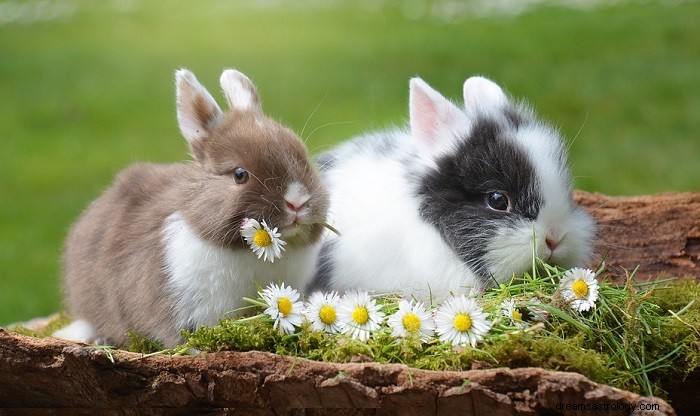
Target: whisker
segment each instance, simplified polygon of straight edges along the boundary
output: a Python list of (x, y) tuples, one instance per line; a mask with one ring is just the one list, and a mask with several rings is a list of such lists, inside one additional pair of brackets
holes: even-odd
[(572, 146), (579, 136), (586, 124), (589, 116), (589, 111), (587, 111), (584, 120), (576, 134), (574, 136), (566, 145), (567, 152), (570, 152)]
[(320, 105), (324, 102), (328, 95), (329, 91), (327, 90), (325, 94), (309, 116), (306, 121), (299, 135), (303, 142), (306, 143), (306, 140), (303, 135), (306, 128), (309, 122), (315, 114), (320, 107)]
[(334, 125), (348, 124), (357, 123), (357, 121), (341, 121), (339, 122), (331, 122), (321, 125), (316, 128), (308, 135), (307, 139), (308, 139), (317, 131), (322, 128)]

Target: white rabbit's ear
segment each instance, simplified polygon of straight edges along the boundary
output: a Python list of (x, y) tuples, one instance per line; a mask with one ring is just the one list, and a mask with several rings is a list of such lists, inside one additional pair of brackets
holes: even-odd
[(248, 77), (239, 71), (231, 69), (227, 69), (222, 74), (220, 80), (221, 86), (231, 109), (244, 110), (255, 110), (260, 111), (262, 110), (258, 94), (254, 85)]
[(420, 155), (424, 158), (431, 160), (442, 154), (452, 146), (458, 136), (466, 131), (468, 127), (466, 118), (460, 109), (432, 88), (420, 78), (413, 78), (410, 82), (410, 93), (409, 102), (410, 124), (411, 130), (416, 142)]
[(179, 127), (182, 134), (189, 143), (207, 136), (210, 132), (218, 123), (222, 116), (222, 111), (211, 95), (198, 81), (192, 72), (185, 69), (181, 69), (176, 72), (176, 94), (177, 116)]
[(475, 76), (467, 79), (464, 84), (463, 91), (466, 113), (472, 120), (480, 114), (493, 114), (501, 111), (508, 102), (508, 98), (499, 86), (486, 78)]

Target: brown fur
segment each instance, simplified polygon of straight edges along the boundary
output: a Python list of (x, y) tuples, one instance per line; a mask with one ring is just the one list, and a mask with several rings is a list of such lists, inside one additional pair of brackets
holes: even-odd
[[(172, 300), (164, 287), (167, 277), (164, 265), (163, 229), (165, 219), (178, 210), (201, 238), (221, 247), (237, 250), (247, 250), (239, 231), (243, 217), (265, 219), (268, 223), (282, 228), (290, 222), (285, 211), (284, 189), (294, 179), (305, 185), (312, 197), (308, 203), (312, 214), (304, 220), (301, 232), (288, 240), (288, 247), (309, 245), (318, 240), (328, 206), (328, 196), (308, 158), (304, 145), (294, 133), (254, 109), (245, 111), (233, 110), (222, 118), (208, 111), (200, 98), (194, 98), (196, 112), (205, 126), (207, 122), (215, 125), (207, 135), (190, 141), (190, 147), (195, 159), (194, 163), (166, 165), (136, 164), (120, 173), (111, 187), (89, 206), (70, 231), (67, 238), (63, 257), (65, 301), (72, 316), (88, 320), (106, 341), (122, 344), (127, 340), (124, 335), (129, 329), (141, 332), (162, 340), (171, 346), (179, 341), (173, 318)], [(237, 184), (231, 174), (236, 167), (244, 167), (250, 172), (250, 180), (244, 184)]]

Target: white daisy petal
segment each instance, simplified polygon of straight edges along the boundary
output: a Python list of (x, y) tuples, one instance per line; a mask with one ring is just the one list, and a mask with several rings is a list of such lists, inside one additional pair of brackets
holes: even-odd
[(475, 300), (464, 295), (460, 295), (447, 299), (436, 312), (435, 317), (436, 331), (441, 341), (445, 342), (449, 342), (455, 345), (464, 345), (468, 344), (475, 347), (478, 342), (483, 339), (484, 335), (490, 330), (491, 324), (482, 308), (478, 306)]
[(338, 318), (338, 307), (340, 303), (340, 297), (335, 291), (327, 294), (319, 292), (313, 292), (308, 300), (305, 311), (306, 318), (311, 322), (312, 329), (332, 334), (339, 333), (341, 328), (340, 322)]
[(281, 334), (291, 334), (295, 332), (295, 327), (301, 326), (303, 319), (302, 315), (303, 307), (303, 302), (301, 302), (299, 293), (294, 289), (289, 286), (285, 286), (283, 282), (280, 286), (271, 283), (266, 289), (261, 292), (261, 296), (268, 305), (264, 312), (274, 320), (273, 329), (279, 329)]
[(368, 340), (372, 332), (377, 330), (383, 322), (384, 317), (384, 313), (379, 310), (380, 308), (367, 292), (361, 291), (350, 291), (345, 294), (341, 300), (338, 307), (338, 316), (341, 332), (361, 341)]
[(392, 336), (397, 337), (404, 337), (413, 334), (418, 334), (421, 340), (426, 341), (433, 336), (435, 329), (435, 324), (430, 313), (421, 302), (408, 301), (404, 299), (399, 302), (399, 310), (388, 318), (388, 324), (392, 331)]
[(598, 297), (598, 283), (594, 272), (588, 269), (574, 268), (567, 271), (562, 278), (560, 284), (560, 288), (562, 296), (569, 304), (572, 309), (579, 311), (587, 311), (594, 307)]

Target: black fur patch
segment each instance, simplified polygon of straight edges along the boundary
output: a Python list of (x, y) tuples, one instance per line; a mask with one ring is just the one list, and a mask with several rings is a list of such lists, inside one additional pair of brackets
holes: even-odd
[(306, 293), (309, 294), (318, 291), (322, 291), (326, 292), (332, 289), (331, 279), (334, 272), (333, 257), (333, 253), (335, 245), (335, 240), (326, 241), (321, 248), (317, 262), (315, 274), (312, 280), (306, 287)]
[[(423, 219), (437, 228), (448, 245), (453, 249), (460, 259), (474, 269), (485, 284), (492, 281), (484, 261), (487, 245), (493, 238), (497, 229), (523, 218), (534, 220), (539, 213), (541, 198), (537, 190), (535, 171), (524, 151), (506, 137), (514, 133), (523, 121), (517, 113), (513, 112), (514, 116), (508, 118), (508, 125), (500, 124), (492, 120), (484, 119), (477, 121), (470, 135), (461, 140), (455, 153), (437, 159), (437, 168), (419, 181), (418, 193), (421, 201), (420, 212)], [(506, 192), (511, 202), (512, 210), (508, 212), (492, 210), (486, 203), (486, 194), (495, 191)]]

